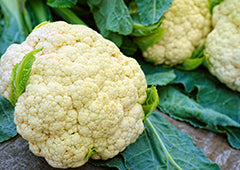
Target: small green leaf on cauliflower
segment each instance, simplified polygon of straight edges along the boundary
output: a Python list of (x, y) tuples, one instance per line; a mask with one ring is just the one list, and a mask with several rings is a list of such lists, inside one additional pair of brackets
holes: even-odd
[(214, 27), (213, 31), (207, 36), (206, 42), (205, 47), (206, 45), (205, 53), (206, 59), (208, 66), (209, 71), (219, 79), (223, 83), (233, 90), (240, 92), (240, 28), (240, 5), (239, 0), (225, 0), (213, 9), (212, 23)]
[(219, 5), (222, 1), (225, 1), (223, 0), (208, 0), (210, 13), (212, 14), (212, 12), (215, 6)]
[(86, 160), (87, 162), (91, 157), (91, 156), (95, 154), (97, 152), (96, 148), (91, 148), (91, 149), (87, 155)]
[(145, 115), (144, 120), (153, 112), (158, 105), (159, 103), (159, 98), (156, 87), (154, 86), (150, 86), (152, 87), (148, 88), (146, 92), (147, 92), (147, 98), (143, 104), (142, 105)]
[(35, 28), (36, 29), (46, 24), (50, 23), (50, 21), (45, 21), (43, 22), (42, 22), (36, 26), (34, 28), (32, 31), (34, 31)]
[(42, 50), (42, 47), (41, 49), (37, 49), (25, 55), (20, 63), (17, 63), (14, 67), (11, 74), (10, 86), (11, 86), (9, 98), (9, 100), (14, 107), (19, 97), (24, 91), (28, 81), (33, 63), (35, 60), (35, 59), (34, 55)]
[(211, 29), (211, 17), (209, 9), (208, 0), (174, 0), (171, 6), (168, 11), (164, 14), (162, 22), (161, 27), (166, 29), (162, 38), (152, 46), (142, 53), (147, 61), (152, 62), (155, 64), (164, 64), (172, 66), (183, 63), (186, 60), (190, 58), (195, 50), (203, 44), (207, 35)]
[(0, 94), (9, 99), (10, 88), (9, 83), (13, 67), (21, 61), (24, 56), (35, 49), (42, 48), (44, 49), (35, 55), (36, 59), (33, 64), (29, 79), (24, 92), (20, 96), (17, 101), (15, 109), (14, 118), (18, 133), (29, 142), (30, 151), (39, 156), (44, 157), (51, 166), (59, 168), (79, 167), (87, 162), (89, 158), (106, 160), (113, 157), (124, 150), (129, 144), (133, 143), (144, 130), (144, 113), (142, 105), (145, 101), (147, 96), (146, 92), (147, 86), (145, 76), (139, 65), (135, 59), (124, 56), (120, 51), (115, 44), (105, 39), (99, 34), (86, 26), (80, 25), (71, 25), (64, 22), (54, 22), (43, 25), (32, 32), (21, 45), (11, 45), (1, 59), (0, 74)]

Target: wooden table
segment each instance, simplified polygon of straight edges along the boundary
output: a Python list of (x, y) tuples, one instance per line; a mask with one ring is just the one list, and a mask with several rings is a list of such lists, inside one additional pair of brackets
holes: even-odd
[[(166, 115), (161, 113), (164, 117), (176, 127), (182, 131), (186, 133), (192, 137), (198, 147), (202, 149), (208, 158), (215, 162), (219, 164), (220, 167), (224, 170), (240, 170), (240, 150), (237, 150), (230, 147), (226, 139), (226, 136), (224, 135), (213, 133), (206, 130), (195, 128), (186, 123), (175, 120)], [(0, 169), (3, 170), (55, 170), (55, 168), (50, 167), (43, 158), (40, 158), (32, 154), (29, 150), (27, 141), (26, 141), (18, 135), (14, 138), (8, 141), (4, 142), (0, 144)], [(95, 167), (89, 164), (84, 165), (76, 170), (100, 170), (113, 169), (115, 168), (99, 167)]]

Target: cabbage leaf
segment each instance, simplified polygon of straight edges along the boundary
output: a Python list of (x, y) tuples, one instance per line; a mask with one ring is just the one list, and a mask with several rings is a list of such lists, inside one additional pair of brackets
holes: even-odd
[[(149, 85), (151, 84), (158, 86), (158, 90), (160, 101), (158, 107), (161, 111), (176, 119), (188, 122), (195, 127), (207, 129), (219, 133), (223, 133), (227, 135), (229, 144), (236, 149), (240, 149), (240, 94), (228, 88), (211, 75), (206, 68), (202, 67), (192, 71), (183, 71), (171, 68), (165, 68), (161, 66), (153, 66), (141, 60), (141, 65), (146, 75), (147, 81)], [(170, 82), (162, 84), (158, 82), (166, 81), (167, 77)], [(175, 77), (173, 80), (173, 73)], [(160, 75), (164, 74), (164, 76)]]
[(14, 123), (14, 107), (8, 100), (4, 98), (0, 95), (0, 142), (3, 142), (17, 135), (16, 126)]
[(0, 11), (1, 15), (0, 20), (0, 56), (5, 52), (8, 47), (9, 46), (14, 43), (21, 43), (25, 38), (28, 33), (28, 31), (25, 25), (24, 19), (21, 13), (21, 4), (19, 0), (0, 0)]

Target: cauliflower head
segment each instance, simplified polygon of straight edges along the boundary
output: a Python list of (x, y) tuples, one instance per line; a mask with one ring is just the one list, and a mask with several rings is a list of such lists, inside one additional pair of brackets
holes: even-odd
[(212, 32), (207, 36), (205, 47), (205, 52), (206, 58), (208, 65), (209, 71), (218, 78), (221, 82), (225, 84), (232, 89), (240, 92), (240, 4), (238, 0), (225, 0), (213, 9), (213, 14), (212, 21), (214, 28)]
[(13, 66), (22, 59), (25, 54), (35, 49), (43, 47), (43, 50), (35, 55), (36, 59), (33, 64), (29, 80), (24, 93), (19, 97), (15, 108), (14, 119), (19, 134), (25, 139), (29, 141), (29, 147), (32, 152), (37, 155), (45, 158), (51, 166), (60, 168), (77, 167), (85, 164), (90, 156), (94, 159), (107, 159), (113, 157), (123, 150), (131, 143), (133, 143), (144, 130), (144, 126), (143, 122), (144, 114), (142, 106), (146, 98), (146, 91), (147, 87), (145, 76), (137, 62), (133, 58), (125, 57), (115, 45), (115, 44), (105, 39), (98, 33), (87, 27), (79, 25), (71, 25), (64, 22), (54, 22), (42, 26), (34, 30), (26, 39), (26, 41), (19, 45), (11, 45), (1, 59), (0, 76), (1, 82), (0, 87), (2, 96), (8, 97), (10, 88), (8, 84)]
[(164, 14), (162, 23), (160, 27), (167, 28), (162, 38), (156, 43), (143, 52), (143, 55), (147, 61), (153, 62), (155, 64), (162, 64), (171, 65), (171, 66), (183, 63), (187, 59), (191, 57), (193, 52), (200, 46), (204, 43), (206, 36), (211, 30), (211, 16), (209, 10), (208, 0), (174, 0), (171, 6), (168, 11)]

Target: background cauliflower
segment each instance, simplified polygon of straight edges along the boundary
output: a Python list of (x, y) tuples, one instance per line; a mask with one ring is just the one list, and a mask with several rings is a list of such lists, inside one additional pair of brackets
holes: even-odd
[(18, 132), (24, 138), (29, 141), (30, 150), (36, 155), (44, 157), (51, 166), (60, 168), (75, 167), (81, 166), (86, 162), (90, 156), (95, 159), (107, 159), (113, 157), (126, 148), (129, 144), (134, 142), (143, 131), (144, 127), (143, 122), (144, 114), (142, 106), (146, 98), (146, 92), (147, 86), (144, 74), (135, 60), (124, 56), (116, 46), (111, 42), (103, 38), (101, 35), (87, 27), (78, 25), (71, 25), (64, 22), (57, 22), (44, 25), (34, 30), (21, 45), (11, 45), (1, 59), (0, 76), (0, 91), (2, 95), (8, 98), (10, 89), (8, 85), (13, 67), (17, 63), (28, 53), (34, 49), (43, 48), (43, 50), (35, 55), (36, 59), (32, 67), (31, 74), (25, 91), (18, 99), (15, 110), (14, 117)]
[(200, 46), (204, 43), (206, 36), (211, 30), (211, 16), (209, 11), (208, 0), (174, 0), (171, 6), (165, 14), (161, 25), (162, 28), (167, 28), (162, 38), (156, 43), (143, 52), (143, 55), (147, 61), (153, 62), (154, 64), (158, 64), (175, 65), (183, 63), (187, 59), (191, 57), (193, 52)]
[(218, 78), (221, 82), (226, 84), (230, 89), (236, 90), (240, 92), (240, 4), (238, 0), (224, 0), (220, 5), (216, 6), (213, 10), (213, 14), (212, 21), (214, 28), (212, 32), (208, 36), (206, 40), (206, 47), (205, 51), (206, 55), (206, 59), (208, 64), (209, 71)]

